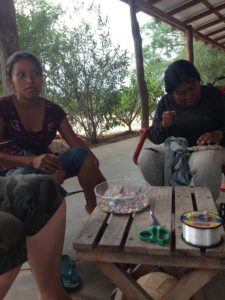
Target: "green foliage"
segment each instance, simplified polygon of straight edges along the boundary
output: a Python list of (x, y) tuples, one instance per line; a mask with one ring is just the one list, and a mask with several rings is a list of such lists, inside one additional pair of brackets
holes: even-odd
[[(225, 62), (225, 57), (224, 52), (206, 45), (199, 41), (197, 42), (195, 41), (194, 45), (195, 61), (195, 65), (197, 68), (201, 76), (201, 78), (204, 84), (211, 83), (213, 83), (216, 77), (225, 76), (225, 68), (224, 70)], [(223, 81), (219, 81), (215, 84), (220, 85), (221, 85), (225, 84), (225, 83), (224, 79)]]
[(152, 119), (155, 110), (158, 102), (160, 98), (164, 93), (163, 82), (163, 78), (164, 72), (167, 67), (172, 61), (176, 57), (180, 54), (184, 47), (184, 38), (182, 34), (170, 26), (162, 22), (157, 22), (152, 18), (151, 21), (145, 24), (141, 29), (144, 43), (143, 52), (144, 59), (145, 77), (147, 85), (149, 96), (149, 104), (150, 118)]
[[(60, 104), (67, 112), (71, 121), (75, 125), (80, 125), (85, 132), (89, 140), (96, 142), (99, 136), (106, 130), (115, 126), (118, 122), (112, 114), (113, 108), (119, 102), (119, 94), (126, 76), (128, 65), (128, 59), (126, 51), (121, 51), (120, 47), (112, 45), (108, 27), (108, 20), (101, 17), (101, 13), (99, 7), (91, 6), (86, 8), (84, 3), (80, 2), (80, 6), (74, 7), (73, 16), (74, 19), (79, 19), (79, 23), (71, 25), (70, 27), (60, 23), (65, 15), (60, 6), (53, 5), (48, 4), (46, 0), (38, 0), (34, 1), (26, 0), (17, 0), (16, 4), (18, 24), (21, 42), (21, 47), (38, 55), (42, 58), (46, 69), (46, 95)], [(81, 19), (81, 13), (85, 11), (88, 15)]]
[(60, 5), (51, 5), (45, 0), (16, 0), (15, 3), (17, 20), (20, 42), (20, 48), (31, 52), (41, 57), (44, 63), (47, 63), (56, 50), (60, 47), (60, 38), (61, 34), (60, 25), (60, 18), (64, 13)]
[[(161, 22), (156, 22), (152, 20), (142, 27), (143, 36), (145, 45), (143, 49), (145, 61), (145, 70), (146, 72), (150, 71), (151, 73), (158, 82), (163, 78), (164, 71), (171, 62), (178, 59), (186, 59), (186, 40), (184, 34), (180, 31), (176, 31), (171, 26)], [(216, 77), (225, 76), (224, 66), (225, 62), (225, 57), (223, 52), (217, 49), (211, 47), (199, 41), (194, 40), (194, 63), (200, 73), (203, 83), (212, 83)], [(223, 85), (225, 81), (220, 81), (217, 85)]]
[[(68, 18), (68, 12), (63, 11), (61, 5), (50, 4), (48, 0), (14, 0), (16, 9), (18, 27), (20, 38), (20, 48), (34, 53), (40, 56), (46, 69), (46, 85), (45, 92), (47, 96), (60, 104), (65, 110), (74, 126), (81, 126), (90, 141), (97, 141), (99, 136), (106, 130), (112, 128), (118, 124), (126, 124), (131, 131), (132, 122), (140, 113), (139, 93), (134, 75), (130, 76), (130, 83), (125, 85), (125, 80), (128, 75), (129, 60), (126, 51), (121, 51), (120, 47), (113, 45), (109, 34), (107, 18), (102, 18), (100, 8), (93, 5), (89, 6), (85, 5), (85, 1), (77, 1), (71, 13), (70, 21), (72, 25), (65, 25), (65, 18)], [(174, 60), (186, 57), (185, 52), (185, 38), (183, 33), (164, 23), (152, 18), (150, 22), (146, 23), (142, 28), (143, 49), (145, 76), (149, 94), (149, 99), (150, 118), (154, 111), (158, 101), (163, 93), (163, 77), (165, 69)], [(204, 83), (213, 82), (215, 78), (224, 75), (223, 67), (225, 62), (224, 53), (198, 42), (194, 42), (195, 64), (199, 71)], [(223, 80), (217, 84), (224, 84)], [(84, 18), (80, 17), (85, 13)]]
[(145, 24), (141, 29), (143, 40), (143, 54), (144, 58), (145, 70), (148, 70), (157, 81), (161, 81), (165, 70), (168, 65), (182, 50), (184, 48), (185, 42), (183, 34), (175, 29), (169, 25), (165, 23), (157, 21), (151, 17), (151, 21)]
[(128, 65), (128, 59), (126, 51), (121, 51), (119, 47), (113, 47), (107, 27), (107, 20), (102, 19), (98, 11), (96, 27), (84, 21), (76, 29), (67, 30), (67, 36), (63, 38), (64, 51), (64, 55), (59, 55), (55, 63), (55, 67), (51, 69), (48, 84), (49, 87), (48, 92), (55, 96), (60, 89), (60, 98), (66, 105), (66, 109), (70, 116), (70, 120), (75, 124), (79, 124), (84, 130), (89, 140), (96, 142), (99, 136), (106, 130), (113, 127), (118, 123), (113, 114), (113, 107), (118, 104), (119, 97), (118, 97), (121, 86), (125, 79)]
[[(140, 116), (140, 105), (139, 92), (136, 78), (134, 70), (130, 75), (130, 82), (129, 86), (124, 87), (122, 91), (121, 90), (120, 100), (114, 112), (118, 120), (123, 124), (128, 126), (129, 131), (132, 131), (132, 124), (134, 120)], [(161, 85), (158, 81), (154, 79), (150, 71), (145, 69), (145, 77), (150, 101), (149, 102), (149, 106), (150, 118), (152, 119), (158, 100), (163, 95), (163, 91)]]
[(132, 124), (135, 119), (140, 115), (140, 108), (139, 93), (138, 89), (137, 82), (134, 76), (132, 76), (130, 85), (123, 88), (120, 95), (119, 101), (116, 107), (115, 108), (114, 113), (117, 119), (118, 120), (123, 124), (127, 125), (130, 132), (132, 131)]
[(164, 93), (161, 83), (158, 82), (158, 81), (151, 77), (147, 75), (146, 77), (147, 79), (147, 84), (149, 95), (149, 97), (151, 101), (149, 101), (149, 106), (150, 118), (153, 119), (153, 115), (156, 108), (158, 102), (161, 97)]

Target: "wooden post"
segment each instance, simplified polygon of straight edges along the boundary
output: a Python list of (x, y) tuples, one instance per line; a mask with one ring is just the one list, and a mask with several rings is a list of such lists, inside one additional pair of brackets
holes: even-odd
[(187, 51), (187, 60), (193, 63), (194, 63), (194, 59), (193, 42), (193, 32), (192, 25), (191, 27), (190, 25), (186, 27), (186, 41), (187, 45), (186, 43)]
[(19, 40), (16, 22), (16, 15), (13, 0), (0, 0), (0, 61), (2, 77), (2, 84), (4, 93), (7, 93), (9, 90), (7, 83), (6, 74), (5, 75), (6, 64), (7, 58), (14, 52), (19, 50)]
[(145, 128), (149, 127), (149, 107), (148, 102), (149, 98), (146, 81), (145, 82), (144, 70), (143, 61), (142, 44), (142, 40), (141, 38), (139, 25), (137, 20), (136, 13), (135, 0), (130, 0), (130, 8), (131, 22), (132, 32), (134, 43), (135, 52), (136, 66), (136, 70), (137, 80), (139, 91), (141, 106), (141, 128)]

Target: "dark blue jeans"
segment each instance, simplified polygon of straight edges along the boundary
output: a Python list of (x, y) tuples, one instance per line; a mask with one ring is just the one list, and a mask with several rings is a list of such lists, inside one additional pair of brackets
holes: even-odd
[[(70, 177), (77, 176), (85, 160), (90, 154), (89, 150), (84, 148), (79, 146), (80, 147), (75, 147), (68, 150), (59, 156), (58, 158), (67, 174), (67, 177)], [(31, 174), (44, 174), (46, 173), (40, 170), (28, 167), (17, 167), (11, 169), (7, 171), (5, 175), (8, 176), (12, 176), (22, 174), (22, 175)], [(32, 155), (32, 154), (28, 152), (24, 152), (24, 155)]]

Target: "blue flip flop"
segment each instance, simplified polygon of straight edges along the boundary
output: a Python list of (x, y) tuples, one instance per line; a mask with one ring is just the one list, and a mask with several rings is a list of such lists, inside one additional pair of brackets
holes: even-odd
[(60, 270), (62, 283), (65, 290), (69, 292), (72, 292), (77, 290), (81, 288), (82, 284), (81, 278), (80, 277), (77, 273), (75, 264), (68, 255), (62, 255), (61, 260), (61, 266)]

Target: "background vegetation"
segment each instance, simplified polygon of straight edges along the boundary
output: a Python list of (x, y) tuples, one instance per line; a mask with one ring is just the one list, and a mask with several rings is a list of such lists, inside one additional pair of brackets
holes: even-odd
[[(135, 72), (131, 64), (134, 58), (119, 46), (112, 43), (109, 31), (109, 23), (107, 17), (103, 16), (99, 7), (93, 6), (86, 6), (84, 2), (76, 5), (71, 13), (73, 20), (79, 20), (68, 25), (65, 21), (66, 13), (60, 5), (51, 4), (46, 0), (14, 0), (20, 44), (20, 48), (34, 53), (40, 57), (45, 68), (46, 83), (44, 93), (46, 97), (60, 104), (67, 113), (74, 127), (83, 130), (87, 138), (92, 142), (97, 142), (101, 136), (106, 130), (111, 129), (118, 125), (124, 125), (131, 131), (134, 120), (140, 116), (140, 105)], [(149, 101), (150, 117), (152, 118), (157, 102), (164, 93), (163, 80), (164, 69), (174, 60), (186, 57), (185, 48), (185, 36), (164, 23), (152, 19), (141, 28), (143, 43), (143, 51), (145, 75), (149, 94)], [(225, 56), (217, 50), (208, 47), (200, 42), (194, 42), (195, 65), (199, 70), (204, 83), (212, 83), (216, 77), (224, 75)]]

